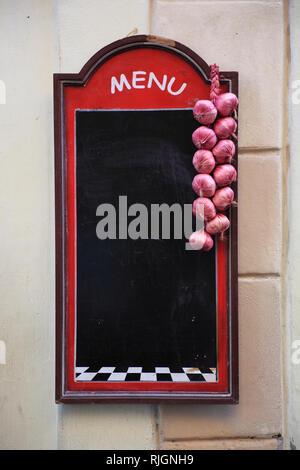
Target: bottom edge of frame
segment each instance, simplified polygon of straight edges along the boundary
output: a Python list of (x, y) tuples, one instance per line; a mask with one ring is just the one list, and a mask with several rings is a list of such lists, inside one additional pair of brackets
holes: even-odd
[(154, 394), (150, 392), (141, 394), (137, 393), (123, 393), (97, 394), (93, 393), (90, 395), (80, 393), (76, 393), (68, 391), (56, 397), (55, 402), (58, 404), (72, 404), (76, 403), (80, 404), (89, 403), (120, 403), (124, 402), (158, 403), (163, 402), (184, 403), (230, 404), (235, 405), (239, 405), (239, 397), (233, 394), (205, 394), (173, 393), (166, 393)]

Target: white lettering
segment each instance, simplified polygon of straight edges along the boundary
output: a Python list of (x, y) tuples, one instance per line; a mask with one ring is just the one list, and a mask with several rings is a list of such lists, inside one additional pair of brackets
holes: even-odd
[(153, 72), (150, 72), (148, 82), (147, 88), (151, 88), (153, 80), (159, 88), (163, 91), (165, 90), (167, 81), (167, 75), (163, 75), (163, 81), (164, 82), (160, 83), (157, 78)]
[[(121, 73), (119, 82), (115, 76), (111, 76), (111, 93), (114, 94), (116, 89), (122, 93), (125, 85), (128, 90), (132, 88), (137, 89), (144, 89), (146, 85), (138, 82), (146, 82), (146, 76), (147, 72), (143, 71), (132, 71), (132, 83), (131, 85), (125, 75)], [(176, 78), (172, 77), (169, 81), (168, 86), (167, 84), (168, 78), (166, 74), (163, 75), (162, 81), (159, 81), (155, 74), (151, 71), (148, 78), (147, 87), (149, 90), (154, 82), (160, 90), (165, 91), (167, 86), (167, 90), (169, 94), (176, 96), (180, 94), (186, 89), (187, 83), (183, 83), (177, 91), (172, 90)]]
[(172, 91), (172, 86), (175, 80), (175, 76), (174, 78), (173, 76), (169, 82), (167, 89), (169, 93), (173, 95), (177, 95), (181, 94), (186, 87), (187, 85), (188, 84), (184, 83), (182, 85), (176, 92)]
[(120, 84), (117, 80), (116, 77), (112, 76), (111, 79), (111, 93), (114, 94), (115, 92), (115, 88), (117, 88), (120, 92), (124, 90), (123, 89), (124, 83), (128, 90), (132, 89), (125, 75), (121, 73), (120, 78)]
[(128, 456), (121, 457), (123, 456), (118, 456), (115, 454), (113, 454), (113, 457), (107, 457), (106, 462), (107, 465), (112, 465), (110, 464), (119, 465), (130, 465), (134, 467), (135, 469), (139, 465), (141, 457), (134, 457)]
[(145, 85), (137, 85), (137, 82), (140, 81), (145, 81), (145, 77), (142, 77), (138, 78), (138, 74), (146, 75), (146, 72), (142, 71), (134, 71), (133, 74), (132, 80), (132, 84), (133, 88), (140, 89), (145, 88)]

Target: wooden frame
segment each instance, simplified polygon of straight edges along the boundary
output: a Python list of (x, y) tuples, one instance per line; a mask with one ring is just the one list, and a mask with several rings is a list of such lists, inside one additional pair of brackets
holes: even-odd
[[(180, 390), (176, 391), (154, 390), (149, 386), (149, 390), (121, 390), (115, 389), (101, 391), (79, 390), (70, 390), (67, 385), (67, 364), (69, 351), (67, 349), (67, 305), (69, 282), (67, 271), (68, 242), (66, 236), (66, 230), (68, 213), (67, 200), (70, 196), (67, 192), (67, 159), (65, 137), (66, 125), (64, 108), (65, 104), (64, 99), (66, 87), (83, 87), (96, 70), (107, 61), (121, 52), (142, 48), (160, 49), (173, 53), (191, 65), (207, 84), (211, 83), (209, 79), (210, 70), (205, 61), (187, 47), (177, 42), (167, 39), (151, 36), (139, 35), (119, 40), (105, 47), (95, 54), (84, 66), (78, 74), (54, 74), (54, 120), (55, 142), (55, 161), (56, 259), (56, 403), (62, 403), (139, 402), (156, 403), (164, 401), (170, 401), (180, 403), (238, 403), (238, 301), (237, 278), (237, 209), (235, 205), (230, 211), (231, 226), (227, 244), (227, 289), (227, 316), (226, 339), (228, 351), (227, 384), (227, 390), (219, 391), (204, 391), (200, 392)], [(238, 72), (221, 72), (221, 84), (227, 85), (229, 90), (238, 95)], [(233, 187), (237, 201), (237, 185), (233, 184)], [(234, 163), (237, 168), (237, 156)]]

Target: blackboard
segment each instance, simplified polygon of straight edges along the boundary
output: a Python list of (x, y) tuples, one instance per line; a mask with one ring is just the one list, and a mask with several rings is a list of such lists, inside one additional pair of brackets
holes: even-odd
[[(77, 254), (77, 340), (76, 367), (89, 367), (89, 372), (98, 371), (102, 367), (115, 367), (114, 372), (125, 372), (130, 367), (142, 367), (143, 372), (155, 373), (156, 367), (167, 367), (171, 372), (182, 373), (186, 370), (197, 368), (202, 372), (211, 373), (211, 368), (216, 368), (216, 315), (215, 252), (189, 251), (185, 249), (186, 239), (161, 239), (113, 239), (99, 240), (96, 235), (97, 222), (96, 209), (100, 204), (110, 203), (118, 209), (120, 195), (126, 195), (128, 206), (135, 203), (143, 203), (151, 211), (150, 204), (191, 204), (196, 197), (191, 186), (195, 171), (191, 162), (194, 149), (191, 140), (192, 131), (197, 127), (191, 110), (150, 110), (76, 111)], [(191, 380), (204, 380), (203, 374), (187, 374)], [(158, 373), (156, 380), (171, 380), (171, 375)], [(110, 374), (97, 374), (92, 380), (105, 380)], [(140, 380), (138, 375), (128, 375), (126, 380)]]

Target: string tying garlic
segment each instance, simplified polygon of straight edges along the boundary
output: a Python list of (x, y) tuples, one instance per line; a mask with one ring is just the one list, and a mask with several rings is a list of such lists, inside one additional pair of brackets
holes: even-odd
[(214, 168), (216, 163), (214, 158), (212, 152), (208, 150), (199, 150), (195, 152), (193, 159), (193, 163), (194, 167), (198, 173), (208, 174), (212, 172)]
[(216, 100), (220, 93), (219, 71), (219, 67), (216, 64), (212, 64), (210, 68), (210, 77), (211, 81), (210, 94), (210, 98), (211, 102), (215, 105)]

